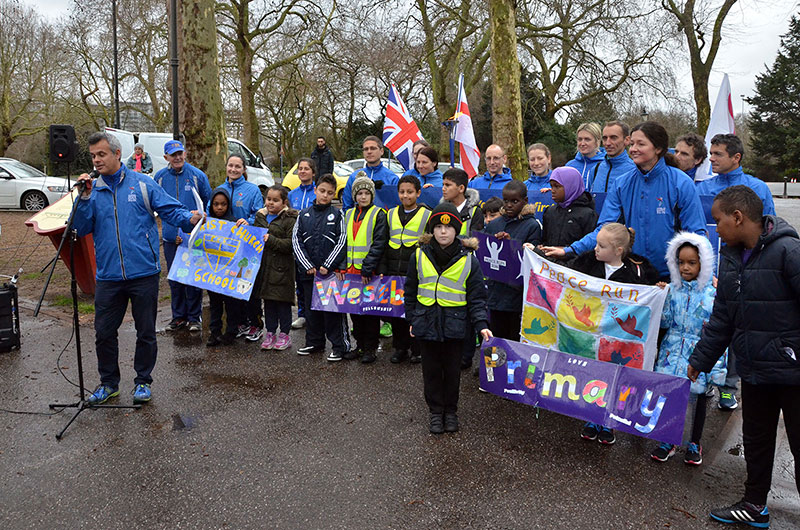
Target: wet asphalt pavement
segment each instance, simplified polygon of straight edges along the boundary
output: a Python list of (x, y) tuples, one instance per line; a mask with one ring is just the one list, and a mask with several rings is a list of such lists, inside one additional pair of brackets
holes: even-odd
[[(741, 452), (741, 411), (721, 412), (712, 400), (704, 437), (704, 463), (699, 469), (683, 465), (681, 453), (663, 465), (648, 458), (655, 442), (619, 433), (614, 447), (579, 439), (580, 421), (478, 392), (472, 371), (463, 372), (460, 411), (462, 430), (458, 434), (437, 436), (428, 434), (420, 365), (389, 364), (390, 340), (372, 366), (352, 361), (329, 363), (319, 355), (300, 357), (292, 351), (260, 353), (257, 343), (238, 341), (234, 346), (206, 348), (206, 328), (201, 335), (159, 333), (159, 360), (154, 373), (153, 400), (139, 411), (87, 410), (81, 414), (59, 443), (54, 436), (70, 418), (72, 410), (52, 416), (0, 414), (0, 528), (322, 528), (725, 528), (708, 520), (708, 509), (736, 501), (742, 496), (745, 467)], [(37, 320), (32, 317), (33, 301), (22, 301), (23, 348), (0, 356), (0, 408), (48, 413), (48, 402), (73, 402), (78, 394), (56, 371), (56, 359), (70, 337), (71, 319), (59, 309), (45, 310)], [(770, 503), (773, 528), (800, 528), (800, 500), (795, 489), (791, 455), (782, 429)], [(133, 324), (128, 318), (120, 330), (122, 382), (119, 404), (131, 404)], [(97, 382), (91, 321), (81, 327), (87, 386), (93, 388)], [(74, 342), (68, 346), (59, 363), (67, 377), (77, 380)], [(169, 321), (169, 306), (164, 304), (158, 319), (161, 328)], [(292, 333), (296, 345), (303, 345), (302, 331)]]

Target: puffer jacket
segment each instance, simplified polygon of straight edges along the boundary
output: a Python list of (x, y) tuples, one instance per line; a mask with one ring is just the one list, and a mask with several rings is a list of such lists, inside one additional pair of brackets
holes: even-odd
[(584, 184), (584, 188), (587, 190), (591, 189), (590, 186), (591, 182), (590, 182), (594, 167), (605, 159), (606, 152), (604, 148), (600, 147), (597, 153), (591, 157), (587, 157), (578, 151), (574, 158), (568, 161), (564, 166), (576, 168), (581, 174)]
[(542, 244), (548, 246), (566, 246), (592, 232), (597, 224), (598, 214), (595, 209), (595, 201), (589, 192), (584, 192), (565, 209), (555, 204), (551, 205), (544, 211), (542, 221), (543, 228), (542, 233)]
[(269, 236), (265, 244), (260, 267), (256, 282), (259, 297), (263, 299), (295, 304), (295, 266), (292, 245), (292, 234), (298, 215), (298, 211), (286, 206), (271, 223), (267, 223), (267, 213), (266, 208), (260, 209), (256, 214), (254, 226), (267, 228)]
[(746, 264), (742, 260), (742, 246), (724, 246), (721, 252), (717, 292), (712, 314), (689, 360), (690, 364), (701, 372), (709, 372), (728, 346), (729, 353), (735, 356), (736, 371), (744, 382), (756, 385), (776, 384), (781, 385), (800, 385), (800, 240), (796, 231), (782, 218), (767, 215), (763, 219), (763, 231)]
[(102, 175), (95, 179), (90, 197), (78, 200), (73, 224), (79, 236), (93, 234), (97, 269), (96, 274), (97, 281), (120, 281), (134, 279), (160, 273), (158, 229), (153, 213), (157, 211), (163, 222), (178, 226), (187, 233), (192, 231), (191, 213), (176, 200), (170, 196), (148, 176), (129, 170), (123, 165), (118, 172), (119, 180), (113, 188), (107, 184)]
[[(540, 244), (542, 236), (541, 224), (535, 217), (535, 207), (531, 204), (526, 204), (517, 218), (511, 218), (505, 215), (505, 209), (501, 208), (499, 217), (488, 223), (484, 230), (485, 234), (493, 235), (499, 232), (507, 232), (513, 240), (523, 243), (530, 243), (536, 246)], [(492, 310), (514, 312), (522, 312), (523, 286), (521, 282), (517, 284), (509, 284), (493, 280), (488, 280), (488, 308)]]
[[(170, 196), (175, 198), (188, 210), (197, 210), (196, 200), (192, 191), (193, 187), (197, 191), (204, 205), (210, 203), (211, 195), (211, 188), (207, 177), (204, 172), (188, 163), (184, 163), (181, 171), (177, 172), (169, 166), (158, 171), (153, 178)], [(162, 240), (174, 243), (178, 234), (177, 227), (170, 224), (162, 222)]]
[[(150, 174), (153, 170), (153, 166), (152, 159), (148, 153), (143, 152), (142, 157), (142, 174)], [(135, 171), (136, 161), (135, 154), (132, 154), (126, 161), (126, 167), (131, 170)]]
[[(458, 307), (443, 307), (436, 303), (428, 307), (417, 302), (417, 296), (419, 281), (416, 259), (410, 259), (405, 286), (404, 303), (406, 319), (412, 327), (412, 331), (416, 339), (441, 342), (445, 340), (462, 340), (468, 332), (469, 325), (477, 332), (488, 327), (486, 305), (487, 295), (482, 273), (477, 258), (471, 252), (477, 248), (477, 239), (471, 238), (455, 257), (444, 267), (445, 271), (463, 256), (468, 256), (470, 271), (466, 281), (467, 305)], [(420, 238), (420, 252), (425, 252), (429, 259), (435, 263), (430, 245), (432, 234), (427, 233)]]
[[(680, 232), (669, 243), (665, 257), (670, 271), (671, 280), (661, 319), (661, 327), (667, 330), (659, 349), (655, 367), (656, 372), (686, 378), (689, 358), (711, 313), (716, 293), (712, 280), (715, 263), (714, 253), (708, 238), (689, 232)], [(701, 266), (699, 275), (695, 280), (687, 281), (682, 278), (679, 270), (677, 254), (679, 248), (685, 243), (689, 243), (697, 247)], [(727, 372), (727, 355), (722, 355), (709, 373), (702, 373), (691, 386), (691, 392), (697, 394), (706, 393), (710, 384), (724, 385)]]

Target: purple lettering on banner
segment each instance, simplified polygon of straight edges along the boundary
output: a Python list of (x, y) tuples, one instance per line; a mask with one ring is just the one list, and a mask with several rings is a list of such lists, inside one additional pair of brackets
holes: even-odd
[(311, 310), (345, 313), (372, 315), (395, 318), (404, 318), (404, 289), (405, 277), (397, 276), (391, 276), (375, 277), (371, 282), (364, 284), (360, 275), (347, 274), (342, 282), (333, 273), (323, 278), (318, 274), (314, 277)]
[(688, 379), (641, 370), (502, 339), (493, 338), (482, 345), (481, 388), (495, 395), (636, 435), (678, 445), (682, 443), (685, 414), (688, 402), (690, 383)]
[(523, 254), (521, 242), (513, 240), (501, 240), (481, 232), (473, 231), (472, 236), (479, 239), (478, 249), (475, 253), (483, 273), (486, 278), (505, 283), (522, 285), (521, 268)]

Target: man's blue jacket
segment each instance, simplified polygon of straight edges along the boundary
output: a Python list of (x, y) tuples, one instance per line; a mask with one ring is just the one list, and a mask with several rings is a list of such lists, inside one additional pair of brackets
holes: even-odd
[(601, 192), (608, 192), (613, 186), (614, 181), (619, 177), (635, 169), (635, 164), (628, 154), (624, 149), (619, 155), (609, 158), (607, 154), (601, 162), (596, 165), (592, 171), (590, 179), (590, 187), (586, 189), (594, 193)]
[(470, 180), (468, 187), (474, 189), (497, 189), (502, 190), (505, 184), (513, 179), (510, 169), (507, 167), (503, 167), (502, 172), (492, 177), (487, 170), (483, 175), (477, 176)]
[(745, 185), (753, 189), (762, 201), (763, 205), (763, 215), (776, 215), (773, 198), (768, 186), (761, 180), (743, 172), (742, 168), (739, 167), (728, 173), (719, 174), (709, 179), (696, 183), (697, 190), (699, 195), (707, 195), (714, 196), (724, 189), (736, 185)]
[(346, 210), (354, 206), (355, 202), (352, 193), (352, 186), (358, 173), (363, 171), (366, 175), (375, 182), (381, 181), (386, 185), (397, 185), (399, 180), (397, 175), (381, 163), (376, 166), (366, 166), (361, 169), (355, 170), (349, 177), (345, 187), (342, 192), (342, 200), (343, 210)]

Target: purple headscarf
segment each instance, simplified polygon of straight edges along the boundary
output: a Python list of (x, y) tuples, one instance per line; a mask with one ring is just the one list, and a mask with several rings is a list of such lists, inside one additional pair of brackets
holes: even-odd
[(556, 181), (564, 187), (565, 193), (565, 201), (557, 203), (559, 207), (566, 208), (570, 206), (578, 197), (582, 195), (585, 190), (583, 180), (579, 171), (573, 167), (559, 167), (553, 170), (550, 176), (550, 181)]

